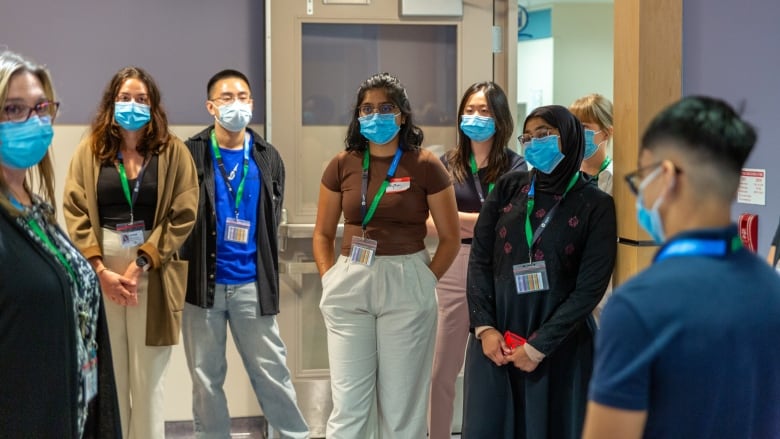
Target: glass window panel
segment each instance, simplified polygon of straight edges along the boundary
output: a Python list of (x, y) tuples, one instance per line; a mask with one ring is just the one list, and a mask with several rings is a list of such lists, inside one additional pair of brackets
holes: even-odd
[(455, 124), (455, 115), (457, 111), (456, 66), (456, 25), (393, 25), (304, 23), (302, 31), (302, 125), (333, 125), (346, 126), (349, 122), (357, 88), (369, 76), (378, 72), (390, 72), (399, 78), (408, 91), (416, 124), (422, 126), (451, 126)]

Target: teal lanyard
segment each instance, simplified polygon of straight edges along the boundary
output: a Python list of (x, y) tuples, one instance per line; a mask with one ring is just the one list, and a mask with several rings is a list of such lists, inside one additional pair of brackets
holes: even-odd
[(118, 170), (123, 191), (130, 208), (130, 223), (134, 222), (134, 205), (137, 199), (144, 173), (146, 168), (147, 160), (145, 159), (137, 176), (133, 191), (131, 196), (129, 185), (129, 181), (127, 177), (125, 168), (123, 164), (123, 157), (120, 151), (118, 154)]
[[(472, 178), (479, 197), (481, 203), (484, 203), (484, 199), (485, 197), (483, 193), (481, 184), (480, 179), (478, 173), (478, 169), (474, 154), (472, 153), (470, 156), (470, 165), (472, 174)], [(490, 182), (488, 186), (488, 194), (494, 189), (495, 183)]]
[(239, 216), (239, 208), (243, 195), (246, 180), (249, 168), (249, 154), (251, 147), (251, 136), (247, 133), (245, 133), (243, 153), (244, 152), (242, 177), (237, 190), (235, 192), (231, 183), (223, 162), (217, 141), (215, 132), (213, 129), (210, 136), (211, 138), (211, 144), (214, 155), (224, 182), (230, 195), (234, 198), (234, 213), (237, 220)]
[(607, 156), (602, 163), (598, 171), (594, 177), (594, 178), (597, 182), (599, 178), (599, 176), (609, 165), (612, 161), (612, 159), (611, 158)]
[(367, 148), (364, 152), (362, 171), (361, 200), (361, 212), (363, 217), (362, 226), (364, 233), (368, 224), (373, 217), (377, 207), (386, 190), (391, 178), (395, 175), (396, 170), (403, 152), (399, 144), (399, 146), (396, 151), (392, 162), (385, 179), (380, 186), (376, 194), (368, 211), (366, 211), (366, 206), (370, 153)]
[(47, 234), (42, 229), (36, 220), (32, 217), (27, 220), (28, 224), (34, 232), (55, 255), (59, 261), (65, 268), (73, 281), (80, 287), (80, 284), (73, 268), (69, 261), (65, 257), (63, 253), (53, 243)]
[(528, 245), (529, 259), (529, 263), (531, 260), (531, 254), (533, 245), (539, 238), (541, 234), (549, 224), (558, 206), (578, 180), (580, 173), (576, 172), (572, 177), (567, 186), (561, 198), (548, 212), (535, 232), (532, 229), (530, 218), (535, 204), (535, 173), (528, 192), (527, 207), (525, 222), (525, 233)]

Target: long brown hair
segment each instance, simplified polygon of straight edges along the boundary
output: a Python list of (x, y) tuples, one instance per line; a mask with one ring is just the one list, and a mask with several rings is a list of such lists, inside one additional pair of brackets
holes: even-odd
[(122, 139), (119, 126), (114, 119), (114, 108), (116, 99), (123, 84), (129, 79), (137, 79), (144, 83), (147, 88), (151, 115), (151, 121), (142, 128), (143, 134), (136, 150), (142, 155), (161, 153), (169, 142), (170, 136), (166, 114), (161, 104), (161, 95), (159, 89), (151, 76), (141, 68), (133, 66), (128, 66), (118, 71), (113, 77), (105, 89), (92, 124), (89, 140), (93, 152), (100, 162), (105, 163), (112, 162), (116, 157), (120, 147)]
[[(13, 52), (5, 51), (0, 53), (0, 109), (4, 108), (11, 80), (14, 76), (23, 72), (28, 72), (32, 74), (40, 81), (48, 102), (55, 102), (55, 94), (49, 72), (42, 66)], [(56, 208), (54, 192), (55, 182), (51, 148), (50, 147), (43, 159), (35, 166), (28, 169), (24, 184), (28, 191), (35, 192), (29, 184), (30, 180), (35, 182), (40, 191), (35, 191), (44, 201)], [(3, 173), (0, 171), (0, 197), (5, 197), (8, 189)]]
[[(501, 175), (507, 171), (510, 164), (506, 150), (514, 128), (514, 124), (506, 96), (499, 85), (491, 81), (474, 83), (466, 90), (461, 100), (458, 111), (458, 119), (459, 123), (471, 96), (481, 91), (484, 93), (494, 121), (496, 130), (493, 139), (493, 144), (488, 157), (488, 163), (486, 181), (490, 183), (496, 181)], [(458, 138), (457, 147), (447, 153), (448, 164), (454, 179), (459, 182), (463, 182), (471, 176), (470, 157), (472, 152), (471, 140), (460, 128), (460, 123), (458, 129)]]

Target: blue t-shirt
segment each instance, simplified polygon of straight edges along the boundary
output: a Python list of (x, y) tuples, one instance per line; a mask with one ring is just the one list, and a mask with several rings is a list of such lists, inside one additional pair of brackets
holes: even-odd
[[(227, 186), (211, 149), (215, 176), (215, 198), (217, 222), (217, 249), (216, 282), (222, 284), (239, 284), (253, 282), (257, 277), (256, 263), (257, 245), (256, 239), (257, 215), (260, 195), (261, 179), (260, 171), (252, 157), (250, 152), (248, 173), (239, 207), (239, 219), (249, 221), (250, 225), (248, 243), (244, 244), (227, 241), (225, 239), (226, 220), (230, 218), (235, 219), (235, 200), (228, 191)], [(220, 148), (220, 152), (227, 173), (234, 191), (237, 192), (243, 175), (243, 167), (244, 153), (243, 149), (231, 150)]]
[[(674, 256), (660, 260), (616, 290), (603, 311), (600, 330), (597, 336), (595, 368), (590, 389), (590, 399), (602, 405), (627, 410), (648, 411), (644, 438), (780, 438), (780, 284), (780, 278), (765, 262), (743, 247), (722, 256)], [(729, 240), (738, 235), (735, 226), (725, 228), (680, 234), (672, 242), (687, 238), (707, 238)]]

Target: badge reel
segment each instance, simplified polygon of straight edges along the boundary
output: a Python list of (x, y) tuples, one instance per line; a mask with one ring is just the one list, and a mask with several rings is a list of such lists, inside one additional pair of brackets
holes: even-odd
[(353, 235), (350, 256), (350, 261), (353, 263), (368, 266), (373, 264), (375, 257), (377, 245), (377, 241), (363, 237)]
[(513, 266), (513, 271), (516, 284), (516, 290), (518, 294), (524, 294), (542, 291), (549, 290), (549, 283), (546, 269), (546, 265), (544, 261), (537, 261)]
[(245, 220), (228, 218), (226, 219), (225, 236), (225, 241), (230, 242), (244, 244), (248, 244), (251, 223)]
[(124, 248), (130, 248), (139, 246), (144, 243), (144, 234), (145, 226), (143, 221), (132, 221), (128, 223), (117, 224), (116, 229), (119, 234), (120, 232), (121, 246)]

